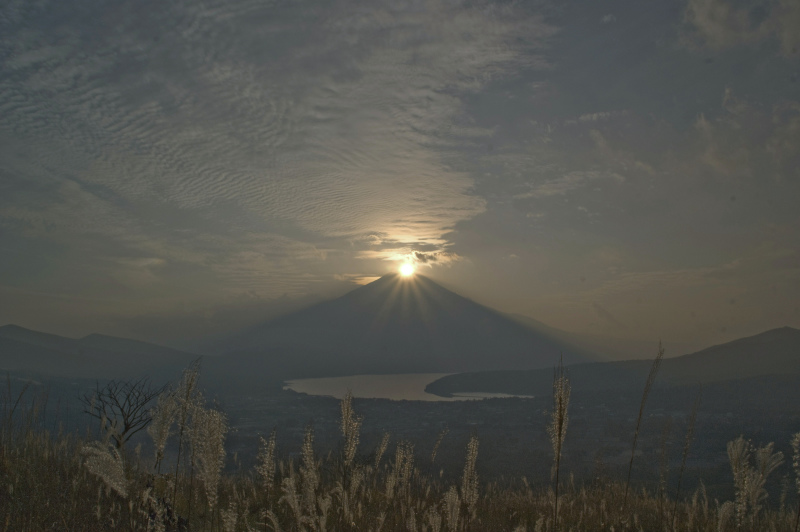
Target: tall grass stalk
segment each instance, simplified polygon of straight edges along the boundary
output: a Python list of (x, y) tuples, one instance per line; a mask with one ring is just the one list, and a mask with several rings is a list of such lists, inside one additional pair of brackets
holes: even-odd
[(547, 427), (554, 453), (554, 461), (552, 477), (554, 478), (554, 495), (553, 524), (554, 530), (558, 530), (559, 475), (563, 444), (565, 438), (568, 422), (568, 411), (571, 389), (570, 384), (563, 365), (563, 358), (559, 359), (559, 365), (554, 372), (553, 395), (553, 410), (551, 414), (551, 422)]
[(349, 469), (355, 456), (360, 436), (360, 429), (363, 419), (355, 414), (353, 409), (352, 402), (353, 398), (351, 390), (348, 389), (340, 404), (341, 414), (340, 425), (340, 429), (344, 439), (344, 450), (343, 454), (345, 469)]
[(687, 431), (684, 442), (681, 465), (680, 467), (674, 504), (673, 508), (672, 525), (672, 529), (675, 530), (675, 522), (682, 481), (686, 466), (687, 458), (694, 435), (697, 413), (701, 401), (702, 393), (702, 388), (700, 388), (695, 401), (693, 405), (688, 423)]
[(442, 504), (445, 510), (445, 513), (447, 517), (447, 529), (452, 532), (457, 532), (459, 528), (461, 501), (455, 486), (451, 486), (444, 496)]
[(302, 460), (300, 469), (302, 484), (302, 498), (303, 510), (309, 515), (315, 514), (316, 493), (320, 480), (319, 474), (317, 470), (316, 461), (313, 447), (314, 433), (313, 428), (310, 424), (306, 429), (303, 443), (301, 456)]
[(661, 442), (661, 447), (659, 459), (659, 485), (658, 489), (659, 511), (659, 529), (663, 528), (663, 522), (665, 510), (665, 500), (667, 489), (667, 485), (669, 478), (669, 448), (668, 441), (672, 431), (672, 417), (667, 417), (662, 431)]
[(796, 485), (798, 497), (798, 508), (795, 519), (794, 530), (796, 532), (800, 529), (800, 431), (793, 436), (791, 443), (793, 452), (793, 469), (794, 469)]
[(739, 436), (736, 440), (727, 443), (727, 452), (733, 475), (735, 492), (734, 513), (737, 529), (743, 526), (747, 513), (747, 485), (749, 474), (749, 462), (751, 450), (750, 442), (745, 440), (743, 436)]
[(197, 384), (198, 384), (200, 360), (198, 359), (188, 368), (184, 372), (181, 383), (176, 393), (176, 398), (178, 402), (176, 417), (178, 422), (178, 446), (175, 470), (173, 501), (177, 502), (177, 495), (179, 484), (179, 472), (181, 461), (181, 456), (184, 445), (184, 437), (189, 427), (188, 423), (191, 412), (196, 401)]
[(766, 483), (768, 478), (776, 469), (782, 465), (784, 456), (782, 452), (773, 452), (775, 444), (771, 442), (755, 450), (754, 454), (755, 462), (755, 467), (751, 467), (750, 476), (748, 483), (748, 494), (751, 510), (752, 508), (751, 522), (754, 527), (758, 521), (760, 512), (768, 497), (768, 493), (766, 489)]
[(759, 448), (755, 447), (741, 436), (727, 444), (727, 449), (734, 480), (736, 493), (735, 508), (736, 524), (738, 528), (742, 528), (746, 521), (750, 522), (751, 527), (755, 527), (763, 504), (769, 498), (765, 487), (769, 475), (777, 469), (783, 462), (783, 452), (773, 452), (774, 443), (770, 443)]
[[(12, 429), (15, 426), (13, 420), (14, 414), (21, 402), (31, 384), (31, 381), (27, 381), (23, 384), (22, 388), (18, 394), (12, 393), (12, 388), (10, 374), (7, 373), (6, 378), (6, 393), (3, 401), (5, 418), (4, 428)], [(13, 435), (12, 431), (8, 429), (7, 433), (10, 437)], [(11, 407), (8, 406), (15, 395), (16, 396)]]
[(170, 390), (165, 390), (158, 396), (156, 405), (151, 411), (151, 421), (146, 430), (153, 440), (154, 446), (155, 461), (154, 468), (159, 475), (164, 455), (165, 447), (171, 433), (171, 428), (178, 412), (179, 404), (176, 399), (174, 391)]
[(378, 471), (382, 458), (387, 449), (390, 438), (390, 433), (384, 432), (383, 436), (379, 445), (376, 451), (374, 465), (376, 472)]
[(128, 482), (125, 473), (124, 461), (120, 449), (106, 441), (102, 442), (95, 441), (83, 446), (82, 453), (85, 459), (84, 465), (89, 472), (101, 479), (107, 488), (115, 492), (125, 500), (128, 496)]
[(634, 434), (624, 495), (623, 500), (623, 509), (627, 506), (627, 502), (633, 463), (644, 409), (648, 397), (655, 380), (657, 374), (664, 354), (664, 350), (661, 342), (659, 341), (658, 351), (652, 365), (646, 381), (642, 396)]
[(197, 405), (192, 415), (193, 423), (191, 434), (193, 451), (199, 480), (203, 483), (207, 501), (212, 514), (217, 509), (218, 497), (218, 488), (226, 455), (224, 444), (227, 431), (227, 418), (222, 412), (212, 409), (205, 409)]
[(462, 477), (461, 498), (467, 509), (467, 514), (465, 526), (469, 529), (469, 524), (474, 518), (479, 495), (478, 486), (478, 476), (476, 468), (476, 463), (478, 452), (478, 436), (472, 435), (468, 443), (465, 464)]
[[(264, 504), (265, 511), (269, 509), (269, 504), (274, 488), (276, 469), (275, 456), (276, 452), (277, 434), (276, 429), (273, 429), (268, 440), (260, 436), (260, 448), (257, 457), (256, 471), (261, 480), (262, 485), (265, 497)], [(265, 532), (267, 529), (267, 524), (265, 519)]]
[(431, 457), (431, 464), (434, 465), (437, 454), (443, 440), (449, 431), (449, 428), (445, 427), (439, 434), (432, 450)]

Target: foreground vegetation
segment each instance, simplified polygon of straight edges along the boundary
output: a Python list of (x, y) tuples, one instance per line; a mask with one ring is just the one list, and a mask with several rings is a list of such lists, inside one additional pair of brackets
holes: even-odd
[[(225, 475), (226, 414), (210, 407), (197, 389), (198, 367), (189, 368), (176, 388), (161, 390), (151, 409), (145, 429), (152, 440), (152, 454), (126, 448), (128, 426), (117, 413), (88, 404), (90, 412), (98, 412), (104, 438), (96, 440), (61, 434), (53, 436), (34, 423), (42, 400), (26, 401), (7, 392), (0, 445), (0, 524), (2, 530), (81, 530), (348, 531), (549, 531), (556, 530), (673, 531), (797, 531), (799, 510), (793, 505), (770, 505), (766, 486), (768, 477), (785, 462), (771, 444), (756, 448), (742, 437), (727, 444), (735, 496), (733, 501), (710, 500), (702, 485), (692, 493), (634, 490), (629, 482), (596, 479), (588, 485), (578, 485), (559, 470), (562, 444), (568, 435), (569, 381), (562, 367), (557, 371), (549, 432), (553, 446), (553, 475), (546, 487), (531, 487), (524, 478), (513, 484), (484, 483), (478, 478), (479, 440), (474, 435), (466, 446), (464, 464), (456, 481), (448, 481), (436, 464), (436, 445), (431, 456), (417, 456), (412, 445), (385, 435), (376, 449), (359, 449), (361, 419), (354, 411), (350, 395), (341, 401), (341, 444), (337, 450), (321, 457), (314, 449), (314, 429), (308, 426), (300, 453), (279, 460), (275, 432), (262, 440), (254, 470)], [(800, 432), (793, 438), (793, 469), (800, 494)], [(637, 428), (659, 363), (658, 356), (645, 387)], [(684, 448), (684, 465), (692, 437), (690, 429)], [(636, 454), (634, 441), (631, 452), (631, 465)]]

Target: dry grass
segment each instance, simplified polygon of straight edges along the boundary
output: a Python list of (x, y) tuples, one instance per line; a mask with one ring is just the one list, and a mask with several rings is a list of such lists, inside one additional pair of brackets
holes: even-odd
[[(388, 434), (376, 449), (358, 448), (360, 421), (349, 398), (342, 404), (342, 451), (321, 457), (314, 448), (314, 432), (309, 426), (298, 460), (278, 461), (274, 434), (262, 441), (256, 469), (235, 475), (223, 475), (225, 415), (203, 405), (196, 394), (184, 417), (179, 410), (168, 425), (153, 432), (157, 452), (165, 433), (175, 446), (183, 433), (181, 462), (162, 475), (155, 463), (164, 460), (163, 454), (145, 458), (107, 442), (89, 442), (69, 435), (52, 435), (37, 429), (30, 410), (4, 413), (0, 456), (0, 531), (112, 530), (317, 531), (554, 531), (555, 490), (549, 488), (533, 489), (524, 481), (511, 486), (479, 482), (479, 442), (476, 436), (467, 443), (462, 477), (452, 484), (423, 472), (426, 467), (417, 467), (412, 444), (399, 440), (390, 445)], [(628, 491), (628, 483), (600, 481), (580, 487), (571, 480), (563, 482), (559, 491), (558, 530), (669, 531), (794, 531), (798, 510), (792, 506), (773, 510), (767, 503), (766, 478), (778, 466), (781, 457), (768, 445), (755, 448), (742, 439), (731, 443), (732, 481), (745, 490), (732, 502), (709, 501), (702, 486), (687, 499), (664, 502), (663, 493)], [(21, 404), (10, 397), (6, 405)]]
[(661, 343), (659, 341), (658, 351), (652, 365), (645, 384), (643, 391), (632, 444), (631, 453), (625, 490), (623, 500), (623, 507), (627, 502), (627, 500), (636, 448), (645, 406), (659, 369), (665, 352)]
[(568, 424), (568, 410), (571, 391), (571, 387), (563, 365), (563, 359), (559, 360), (559, 365), (555, 371), (553, 389), (553, 410), (551, 414), (551, 422), (547, 429), (551, 439), (554, 457), (553, 473), (554, 485), (553, 529), (558, 530), (559, 478), (561, 457)]

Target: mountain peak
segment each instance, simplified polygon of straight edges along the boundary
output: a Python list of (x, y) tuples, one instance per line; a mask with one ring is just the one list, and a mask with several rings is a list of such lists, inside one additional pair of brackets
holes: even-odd
[(418, 274), (406, 279), (396, 273), (389, 273), (340, 297), (264, 323), (230, 339), (224, 350), (242, 361), (263, 366), (261, 370), (291, 378), (361, 374), (414, 373), (475, 371), (487, 369), (526, 369), (554, 366), (561, 351), (568, 362), (587, 360), (583, 353), (548, 336), (532, 330), (495, 311), (450, 291), (429, 278)]
[(25, 328), (15, 324), (7, 324), (0, 327), (0, 334), (4, 333), (15, 332), (21, 332), (25, 331), (29, 332), (33, 332), (32, 330)]

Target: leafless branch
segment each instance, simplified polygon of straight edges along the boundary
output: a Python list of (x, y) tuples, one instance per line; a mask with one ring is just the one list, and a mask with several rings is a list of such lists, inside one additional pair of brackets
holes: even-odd
[(147, 376), (136, 380), (112, 380), (103, 386), (98, 382), (93, 391), (82, 395), (80, 399), (84, 406), (84, 412), (97, 419), (108, 429), (117, 448), (121, 448), (134, 435), (146, 427), (151, 421), (149, 405), (158, 395), (166, 389), (166, 385), (159, 387), (155, 387)]

